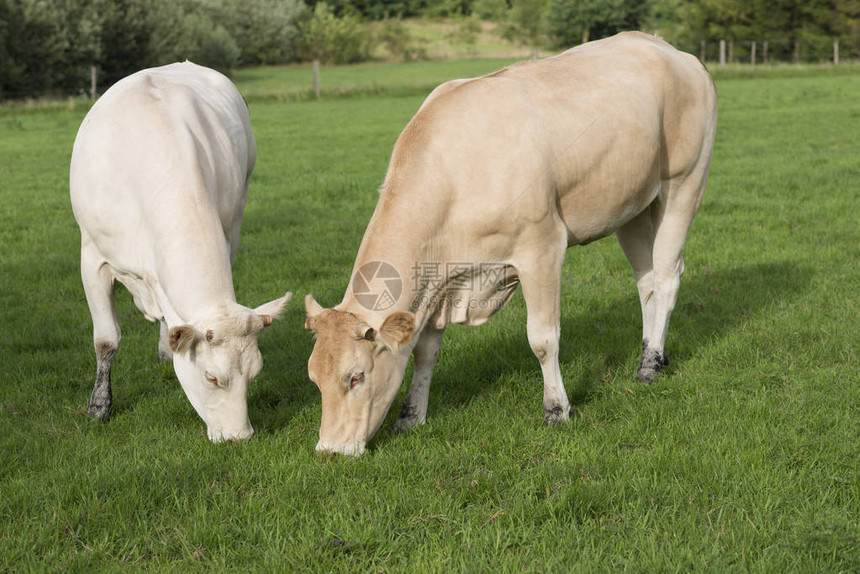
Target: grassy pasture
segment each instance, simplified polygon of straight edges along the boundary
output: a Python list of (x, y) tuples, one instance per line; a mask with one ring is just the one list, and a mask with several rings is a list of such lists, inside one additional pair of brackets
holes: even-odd
[[(440, 83), (453, 78), (479, 76), (514, 62), (516, 58), (478, 58), (439, 62), (430, 61), (406, 63), (367, 63), (350, 66), (323, 67), (320, 72), (320, 84), (322, 99), (335, 99), (360, 96), (424, 96)], [(234, 79), (242, 88), (243, 95), (250, 101), (295, 101), (315, 98), (312, 88), (313, 71), (309, 65), (291, 66), (247, 69), (236, 71)]]
[(54, 108), (0, 113), (0, 312), (3, 388), (0, 394), (0, 571), (244, 570), (369, 571), (860, 571), (860, 430), (858, 210), (860, 74), (827, 71), (717, 78), (721, 116), (710, 184), (686, 248), (687, 267), (667, 344), (672, 363), (663, 378), (649, 386), (633, 383), (639, 353), (640, 317), (632, 274), (614, 238), (569, 251), (564, 273), (562, 371), (579, 417), (562, 428), (543, 428), (541, 372), (528, 347), (521, 295), (484, 327), (449, 328), (437, 368), (426, 427), (404, 437), (390, 431), (405, 388), (367, 455), (355, 460), (314, 455), (319, 419), (319, 393), (305, 374), (312, 341), (303, 330), (301, 297), (310, 290), (326, 306), (340, 300), (395, 139), (423, 98), (408, 93), (434, 81), (491, 70), (446, 61), (409, 80), (409, 66), (380, 67), (380, 82), (403, 83), (387, 95), (302, 102), (253, 95), (266, 71), (241, 72), (236, 78), (249, 99), (260, 151), (233, 276), (240, 302), (253, 306), (291, 289), (297, 296), (284, 317), (259, 339), (267, 365), (250, 390), (249, 408), (258, 436), (246, 444), (211, 445), (169, 367), (155, 363), (156, 327), (144, 321), (121, 288), (118, 305), (124, 340), (114, 366), (114, 415), (106, 426), (84, 417), (94, 374), (90, 322), (78, 275), (78, 233), (68, 202), (68, 159), (83, 110)]

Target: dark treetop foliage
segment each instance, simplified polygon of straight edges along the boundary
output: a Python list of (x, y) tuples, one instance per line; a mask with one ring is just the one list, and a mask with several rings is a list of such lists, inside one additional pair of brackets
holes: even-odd
[[(31, 0), (0, 0), (0, 99), (31, 97), (49, 93), (77, 94), (89, 90), (90, 66), (97, 66), (100, 90), (138, 69), (188, 59), (229, 73), (236, 66), (280, 64), (317, 58), (325, 63), (351, 63), (369, 58), (373, 42), (383, 42), (396, 59), (422, 49), (398, 22), (406, 17), (452, 17), (461, 23), (459, 31), (467, 41), (476, 35), (481, 19), (498, 22), (497, 30), (507, 38), (533, 47), (560, 49), (634, 28), (658, 33), (683, 50), (699, 54), (700, 42), (733, 41), (738, 55), (753, 41), (769, 41), (771, 58), (820, 60), (832, 53), (833, 38), (839, 38), (843, 59), (860, 56), (860, 3), (856, 0), (354, 0)], [(382, 24), (369, 25), (370, 20), (383, 20)]]

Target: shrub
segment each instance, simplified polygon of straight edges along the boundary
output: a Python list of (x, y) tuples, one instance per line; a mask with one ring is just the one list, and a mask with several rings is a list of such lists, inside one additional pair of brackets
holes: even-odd
[(377, 37), (378, 41), (385, 45), (392, 57), (402, 57), (404, 61), (408, 61), (410, 52), (412, 48), (412, 38), (409, 31), (400, 18), (386, 18), (382, 23)]
[(201, 39), (196, 56), (196, 62), (200, 64), (217, 70), (229, 77), (233, 68), (237, 66), (241, 52), (235, 40), (220, 24)]
[(300, 57), (307, 61), (316, 59), (325, 64), (343, 64), (359, 62), (368, 59), (373, 39), (358, 15), (348, 13), (338, 18), (324, 1), (315, 5), (314, 13), (303, 19), (298, 25), (301, 35), (298, 44)]
[(242, 55), (242, 65), (271, 65), (297, 61), (296, 43), (299, 38), (299, 31), (295, 21), (308, 11), (302, 0), (244, 0), (240, 2), (228, 0), (219, 0), (223, 7), (213, 14), (213, 21), (220, 23), (235, 40)]
[(453, 43), (469, 46), (474, 46), (481, 31), (481, 21), (476, 15), (466, 17), (458, 17), (454, 19), (457, 24), (455, 29), (446, 35), (449, 40)]

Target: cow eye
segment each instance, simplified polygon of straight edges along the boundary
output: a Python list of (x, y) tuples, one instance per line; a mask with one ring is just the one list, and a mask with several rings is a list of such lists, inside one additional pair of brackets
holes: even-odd
[(357, 386), (364, 382), (365, 378), (364, 372), (359, 371), (352, 374), (350, 381), (350, 389), (354, 389)]
[(216, 377), (207, 371), (204, 374), (207, 381), (211, 384), (215, 386), (219, 385), (217, 377)]

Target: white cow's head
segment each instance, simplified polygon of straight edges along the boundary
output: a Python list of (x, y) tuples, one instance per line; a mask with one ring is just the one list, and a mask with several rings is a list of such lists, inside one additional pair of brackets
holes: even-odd
[(400, 311), (388, 315), (376, 329), (352, 313), (331, 309), (323, 309), (309, 294), (305, 300), (307, 313), (306, 328), (316, 333), (316, 341), (308, 365), (309, 376), (318, 386), (322, 395), (322, 417), (317, 451), (333, 452), (355, 455), (362, 454), (368, 441), (379, 428), (402, 382), (410, 351), (408, 344), (415, 330), (415, 316), (411, 313)]
[(207, 423), (207, 435), (213, 442), (249, 439), (254, 432), (247, 414), (247, 392), (249, 384), (261, 371), (263, 362), (257, 343), (257, 335), (281, 313), (291, 298), (291, 293), (253, 310), (242, 308), (201, 329), (191, 325), (174, 326), (168, 332), (168, 342), (172, 352), (175, 372), (189, 400), (201, 418)]

